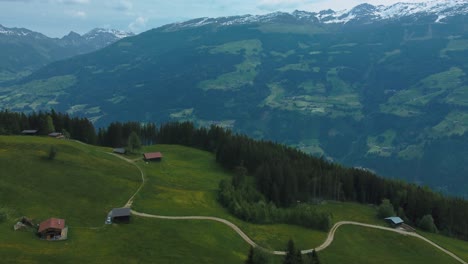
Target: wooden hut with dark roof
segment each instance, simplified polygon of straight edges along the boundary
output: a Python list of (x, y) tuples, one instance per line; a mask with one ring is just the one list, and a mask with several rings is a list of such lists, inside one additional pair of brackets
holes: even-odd
[(131, 209), (129, 208), (114, 208), (109, 214), (109, 215), (111, 218), (112, 223), (129, 223), (130, 221), (131, 213)]

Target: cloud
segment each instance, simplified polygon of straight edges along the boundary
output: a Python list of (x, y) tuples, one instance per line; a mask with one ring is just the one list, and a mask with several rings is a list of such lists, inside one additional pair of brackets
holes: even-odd
[(67, 12), (68, 13), (72, 16), (74, 17), (81, 18), (83, 19), (87, 17), (87, 13), (83, 11), (78, 11), (75, 10)]
[(90, 3), (90, 0), (53, 0), (56, 2), (60, 3), (73, 5), (76, 4), (86, 4)]
[(145, 28), (148, 21), (148, 19), (142, 16), (138, 16), (134, 21), (130, 23), (128, 27), (131, 31), (136, 32), (143, 30)]
[(299, 8), (312, 3), (316, 2), (318, 1), (304, 0), (261, 0), (257, 7), (262, 10), (267, 10), (269, 11), (285, 9), (294, 9)]
[(47, 4), (58, 4), (56, 3), (63, 4), (71, 5), (82, 4), (88, 4), (92, 1), (90, 0), (0, 0), (0, 2), (4, 2), (21, 3), (30, 3), (34, 2)]
[(120, 0), (114, 7), (115, 10), (122, 11), (129, 11), (133, 9), (133, 3), (131, 1), (127, 0)]

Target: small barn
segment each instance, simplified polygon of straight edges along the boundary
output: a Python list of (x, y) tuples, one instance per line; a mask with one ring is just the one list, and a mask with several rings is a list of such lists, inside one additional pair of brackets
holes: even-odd
[(60, 139), (64, 138), (64, 135), (61, 133), (58, 132), (54, 132), (47, 135), (50, 137)]
[(39, 236), (43, 239), (50, 240), (61, 240), (66, 238), (67, 229), (65, 226), (65, 220), (63, 219), (55, 218), (51, 218), (39, 224), (38, 232)]
[(397, 227), (401, 226), (404, 222), (400, 217), (388, 217), (384, 219), (386, 220), (385, 221), (391, 225), (393, 227)]
[(126, 149), (124, 148), (114, 148), (113, 151), (114, 153), (119, 154), (126, 154)]
[(151, 153), (145, 153), (143, 154), (145, 162), (146, 161), (161, 161), (163, 157), (163, 156), (161, 152), (153, 152)]
[(23, 135), (36, 135), (38, 132), (38, 130), (24, 130), (20, 133)]
[(114, 208), (109, 214), (108, 216), (111, 218), (112, 223), (129, 223), (130, 221), (131, 213), (131, 209), (129, 208)]

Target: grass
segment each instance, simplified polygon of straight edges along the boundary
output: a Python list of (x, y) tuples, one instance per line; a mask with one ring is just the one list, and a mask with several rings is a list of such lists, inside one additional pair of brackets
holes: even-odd
[(225, 54), (244, 55), (244, 61), (237, 65), (235, 65), (235, 71), (226, 73), (219, 76), (215, 79), (207, 80), (200, 82), (198, 86), (204, 90), (235, 90), (247, 85), (252, 85), (254, 80), (258, 73), (257, 73), (256, 69), (261, 63), (259, 55), (262, 50), (262, 42), (256, 39), (246, 40), (227, 43), (211, 49), (210, 52), (212, 54), (227, 53)]
[(454, 111), (449, 113), (444, 120), (432, 128), (432, 133), (434, 137), (439, 137), (456, 135), (460, 136), (464, 134), (468, 131), (468, 114), (463, 112), (458, 111)]
[[(16, 218), (23, 215), (36, 219), (45, 219), (53, 216), (66, 218), (69, 226), (96, 226), (102, 224), (102, 219), (111, 208), (124, 205), (129, 196), (137, 189), (139, 184), (138, 174), (130, 164), (116, 163), (116, 157), (101, 152), (99, 148), (90, 148), (71, 141), (34, 137), (0, 136), (0, 165), (2, 173), (0, 184), (0, 200), (3, 205), (14, 210)], [(50, 146), (55, 146), (58, 152), (54, 161), (46, 158)]]
[[(21, 85), (17, 85), (5, 88), (0, 88), (0, 92), (9, 92), (8, 96), (0, 97), (0, 103), (3, 108), (15, 110), (15, 109), (22, 110), (27, 107), (34, 109), (32, 110), (51, 108), (53, 105), (58, 104), (57, 100), (61, 95), (65, 95), (67, 89), (76, 83), (76, 77), (72, 75), (67, 75), (54, 77), (44, 80), (37, 80)], [(34, 93), (30, 92), (34, 89)]]
[(215, 162), (214, 157), (211, 153), (180, 146), (157, 145), (147, 148), (146, 151), (161, 151), (164, 155), (164, 160), (159, 163), (138, 163), (145, 171), (148, 181), (142, 191), (137, 197), (133, 205), (137, 211), (156, 214), (178, 216), (192, 215), (203, 216), (214, 216), (227, 219), (237, 225), (243, 230), (255, 241), (264, 247), (272, 249), (282, 249), (287, 241), (293, 237), (298, 246), (304, 248), (312, 248), (320, 244), (324, 241), (326, 233), (295, 226), (278, 224), (272, 225), (255, 225), (237, 219), (224, 209), (216, 200), (219, 182), (224, 179), (230, 180), (231, 175), (225, 171)]
[[(142, 183), (139, 173), (134, 166), (106, 153), (112, 149), (82, 145), (75, 142), (42, 137), (34, 137), (0, 136), (0, 165), (1, 169), (0, 188), (0, 206), (8, 209), (9, 217), (4, 223), (0, 223), (0, 254), (4, 263), (152, 263), (156, 260), (160, 263), (215, 263), (220, 259), (227, 263), (240, 263), (248, 251), (248, 245), (231, 229), (219, 223), (200, 221), (171, 221), (133, 217), (130, 225), (118, 225), (104, 226), (103, 222), (109, 210), (114, 207), (121, 207)], [(69, 227), (69, 237), (68, 241), (51, 243), (38, 240), (32, 232), (22, 231), (13, 231), (12, 227), (19, 217), (24, 215), (40, 221), (50, 217), (64, 217)], [(55, 160), (50, 161), (45, 158), (47, 151), (51, 145), (57, 146), (58, 152)], [(200, 183), (196, 188), (202, 186), (203, 178), (197, 178)], [(167, 181), (177, 187), (179, 183)], [(99, 227), (94, 230), (87, 227)]]
[[(308, 81), (301, 83), (299, 87), (303, 90), (300, 94), (287, 94), (286, 89), (282, 87), (282, 83), (280, 82), (269, 84), (270, 91), (270, 95), (263, 101), (262, 105), (266, 105), (270, 107), (290, 111), (300, 112), (306, 115), (311, 115), (328, 116), (333, 118), (350, 116), (357, 120), (363, 117), (362, 111), (362, 106), (359, 95), (347, 84), (338, 77), (338, 68), (332, 68), (327, 73), (327, 82), (333, 87), (327, 92), (325, 84), (312, 81)], [(293, 66), (289, 65), (282, 70), (291, 70)], [(316, 71), (322, 70), (317, 67)]]
[(300, 63), (294, 64), (289, 64), (277, 69), (278, 71), (282, 72), (291, 71), (295, 71), (310, 72), (311, 70), (311, 69), (308, 62), (304, 62)]
[(409, 145), (403, 150), (398, 153), (398, 157), (405, 160), (409, 160), (420, 159), (423, 157), (424, 153), (424, 146), (422, 145)]
[(154, 219), (134, 218), (130, 225), (111, 225), (99, 230), (81, 229), (70, 229), (69, 240), (62, 242), (46, 242), (35, 239), (31, 232), (16, 232), (12, 230), (11, 225), (0, 225), (0, 253), (3, 263), (156, 263), (216, 263), (221, 259), (226, 263), (241, 263), (248, 251), (248, 245), (235, 234), (231, 229), (219, 223), (202, 221), (171, 221)]
[(415, 238), (379, 230), (355, 226), (342, 226), (335, 234), (335, 239), (331, 246), (326, 250), (319, 253), (321, 261), (326, 264), (337, 263), (397, 263), (402, 264), (406, 263), (411, 264), (419, 263), (423, 264), (434, 263), (454, 264), (458, 262), (444, 253), (435, 249), (430, 245)]
[(442, 50), (441, 51), (439, 56), (443, 58), (448, 57), (447, 53), (450, 52), (463, 51), (468, 49), (468, 40), (466, 39), (453, 39), (449, 41), (446, 48)]
[[(140, 174), (133, 165), (106, 153), (112, 149), (79, 144), (75, 142), (41, 137), (0, 136), (0, 206), (9, 212), (9, 218), (0, 225), (0, 254), (4, 263), (155, 263), (220, 263), (241, 263), (246, 257), (249, 246), (231, 228), (216, 222), (191, 220), (183, 221), (152, 219), (133, 217), (129, 225), (102, 225), (108, 210), (113, 207), (122, 206), (138, 187), (140, 183)], [(163, 151), (164, 161), (157, 163), (136, 162), (147, 174), (147, 183), (134, 202), (134, 209), (147, 213), (170, 215), (206, 215), (224, 218), (236, 224), (257, 243), (269, 249), (283, 250), (288, 239), (294, 239), (297, 248), (306, 249), (315, 247), (324, 241), (326, 233), (289, 225), (258, 225), (247, 223), (235, 218), (216, 202), (216, 192), (219, 181), (232, 176), (217, 165), (211, 153), (179, 146), (159, 145), (145, 148), (145, 151)], [(452, 263), (450, 259), (422, 242), (399, 235), (364, 228), (343, 226), (338, 232), (335, 243), (319, 255), (324, 263), (341, 263), (345, 261), (355, 263), (378, 263)], [(22, 214), (40, 220), (53, 216), (64, 217), (70, 227), (68, 240), (61, 242), (46, 242), (38, 240), (31, 231), (13, 231), (12, 226)], [(375, 207), (351, 203), (326, 202), (316, 206), (320, 210), (332, 212), (334, 221), (349, 220), (378, 224), (384, 223), (375, 217)], [(432, 234), (434, 240), (462, 257), (466, 257), (466, 243)], [(52, 144), (58, 148), (57, 158), (51, 161), (45, 158), (48, 149)], [(275, 259), (280, 264), (281, 257)], [(129, 158), (138, 158), (138, 154)]]
[(26, 70), (18, 72), (14, 72), (7, 70), (3, 70), (5, 71), (0, 71), (0, 82), (4, 81), (8, 81), (20, 79), (29, 75), (33, 72)]
[(379, 135), (374, 137), (370, 136), (367, 138), (367, 142), (368, 150), (367, 154), (376, 155), (384, 157), (389, 157), (392, 155), (393, 147), (393, 143), (396, 137), (397, 136), (395, 131), (393, 130), (388, 130), (383, 133)]
[(422, 235), (434, 242), (440, 245), (444, 248), (452, 252), (458, 256), (459, 257), (466, 261), (468, 261), (468, 242), (466, 241), (457, 240), (449, 237), (437, 234), (422, 232), (418, 232)]
[(386, 225), (382, 220), (377, 218), (376, 213), (377, 215), (376, 208), (372, 205), (365, 205), (356, 203), (346, 202), (326, 201), (316, 206), (317, 209), (326, 212), (331, 212), (332, 216), (332, 222), (335, 223), (341, 221), (353, 221), (367, 223), (377, 225)]
[(299, 34), (313, 36), (319, 34), (330, 34), (324, 28), (320, 26), (304, 25), (293, 25), (269, 23), (259, 26), (258, 28), (261, 32), (266, 33), (271, 33), (294, 34)]
[(423, 79), (417, 84), (407, 89), (399, 91), (389, 99), (387, 103), (381, 105), (381, 111), (404, 117), (417, 115), (421, 114), (420, 108), (425, 106), (437, 99), (442, 99), (447, 103), (458, 105), (466, 105), (468, 93), (466, 91), (466, 87), (462, 86), (462, 78), (466, 75), (461, 68), (453, 67), (446, 71), (431, 75)]

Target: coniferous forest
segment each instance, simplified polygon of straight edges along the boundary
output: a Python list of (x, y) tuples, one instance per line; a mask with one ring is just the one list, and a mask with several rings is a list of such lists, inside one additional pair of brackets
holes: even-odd
[[(159, 126), (152, 124), (142, 124), (134, 122), (121, 123), (117, 122), (97, 131), (89, 120), (53, 112), (41, 112), (28, 115), (6, 111), (0, 111), (0, 135), (20, 134), (24, 129), (37, 129), (39, 134), (45, 135), (53, 130), (66, 132), (70, 137), (87, 143), (113, 147), (123, 147), (132, 131), (137, 133), (143, 144), (176, 144), (193, 147), (215, 153), (218, 164), (235, 173), (232, 182), (221, 182), (219, 201), (234, 214), (243, 219), (254, 222), (284, 222), (298, 224), (307, 226), (311, 218), (325, 219), (308, 225), (320, 229), (328, 229), (327, 216), (307, 209), (306, 204), (322, 200), (352, 201), (361, 203), (378, 205), (385, 199), (389, 200), (400, 217), (413, 226), (426, 216), (431, 215), (438, 230), (444, 234), (468, 240), (468, 201), (455, 197), (449, 197), (435, 192), (425, 187), (380, 177), (366, 170), (354, 168), (347, 168), (320, 158), (308, 155), (296, 149), (272, 142), (254, 140), (243, 135), (234, 134), (230, 131), (216, 126), (196, 128), (192, 123), (170, 123)], [(255, 188), (248, 188), (247, 174), (254, 177)]]

